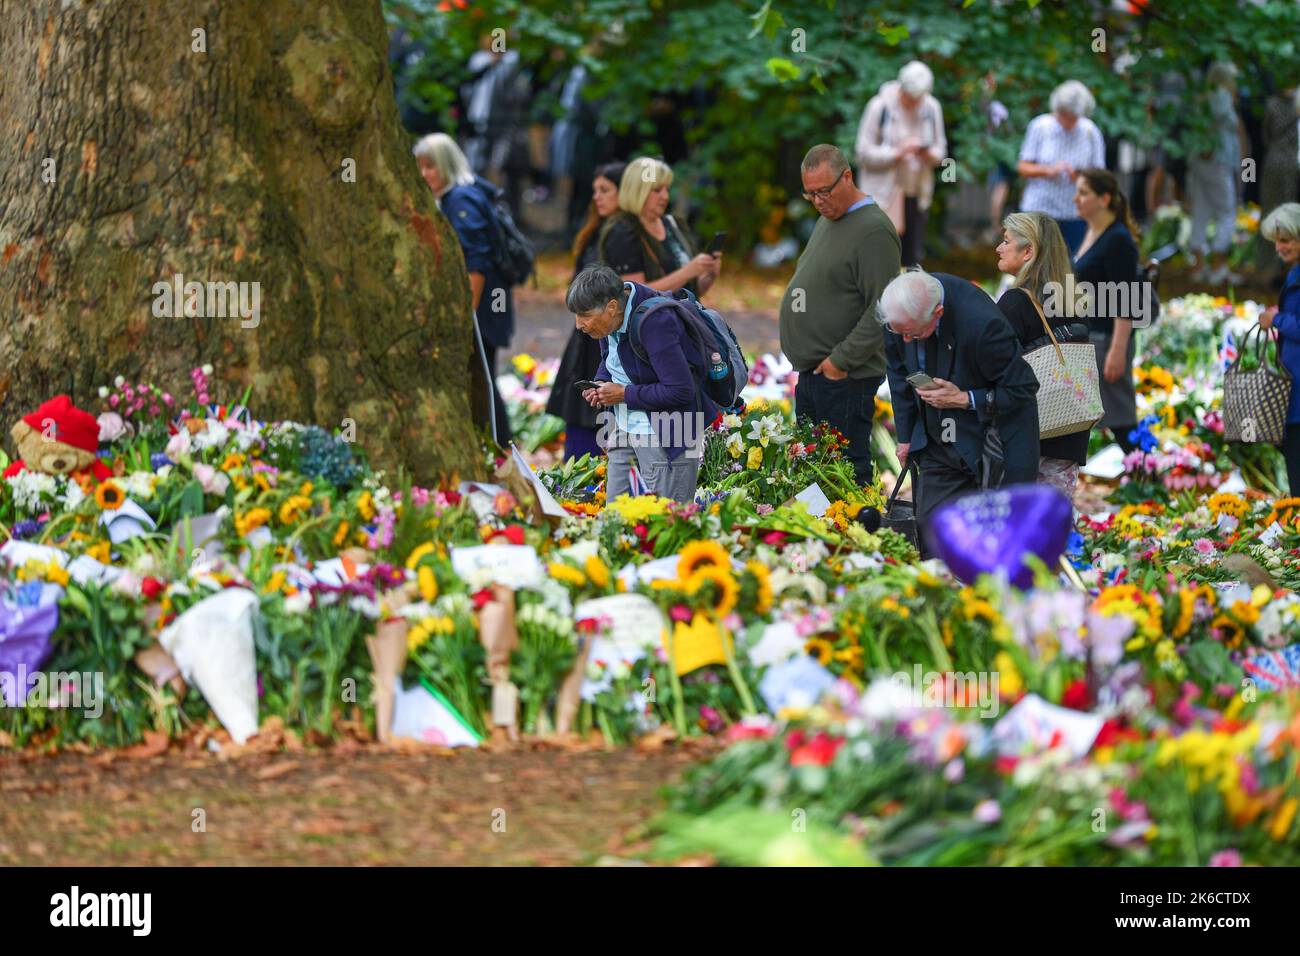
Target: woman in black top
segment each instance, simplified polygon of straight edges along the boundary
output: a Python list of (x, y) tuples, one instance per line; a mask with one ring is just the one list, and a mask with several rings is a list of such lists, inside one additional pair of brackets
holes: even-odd
[(1136, 242), (1137, 228), (1131, 217), (1128, 202), (1113, 175), (1104, 169), (1091, 168), (1079, 171), (1076, 178), (1075, 207), (1087, 224), (1087, 231), (1074, 259), (1075, 286), (1092, 289), (1091, 334), (1101, 375), (1101, 391), (1104, 413), (1100, 426), (1109, 429), (1115, 440), (1127, 454), (1137, 445), (1128, 435), (1136, 429), (1137, 420), (1135, 387), (1132, 372), (1136, 346), (1133, 324), (1134, 315), (1101, 315), (1114, 300), (1113, 296), (1099, 294), (1100, 283), (1126, 283), (1129, 304), (1134, 304), (1139, 286), (1137, 271), (1138, 251)]
[[(1009, 214), (1003, 222), (1003, 241), (996, 247), (999, 271), (1015, 276), (1015, 284), (998, 299), (998, 305), (1010, 323), (1022, 348), (1040, 340), (1048, 342), (1044, 315), (1040, 312), (1043, 301), (1058, 301), (1060, 294), (1048, 296), (1049, 283), (1056, 283), (1058, 291), (1066, 289), (1070, 270), (1068, 249), (1056, 221), (1042, 212)], [(1056, 487), (1073, 500), (1080, 465), (1086, 461), (1090, 430), (1084, 429), (1077, 432), (1040, 441), (1039, 481)], [(1074, 336), (1061, 337), (1066, 331), (1064, 317), (1054, 315), (1046, 318), (1059, 342), (1086, 338), (1086, 327), (1078, 326)]]
[(598, 253), (601, 262), (613, 268), (624, 280), (641, 283), (659, 291), (667, 291), (685, 287), (701, 298), (716, 280), (721, 268), (721, 255), (694, 254), (689, 240), (667, 212), (672, 171), (664, 162), (643, 156), (628, 164), (621, 181), (619, 192), (619, 213), (609, 219), (601, 230)]
[[(597, 412), (573, 386), (577, 381), (591, 380), (600, 364), (601, 352), (599, 342), (575, 327), (572, 331), (554, 380), (546, 411), (565, 420), (565, 458), (576, 458), (584, 454), (603, 455), (604, 451), (597, 442)], [(598, 235), (603, 225), (618, 212), (619, 185), (625, 168), (625, 163), (615, 162), (598, 167), (593, 178), (592, 199), (586, 222), (576, 236), (573, 248), (575, 260), (574, 276), (598, 261)]]

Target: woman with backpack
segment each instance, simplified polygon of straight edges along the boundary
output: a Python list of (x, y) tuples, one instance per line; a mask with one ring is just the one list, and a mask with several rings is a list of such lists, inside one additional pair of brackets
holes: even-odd
[(497, 372), (496, 360), (499, 350), (507, 348), (514, 333), (515, 321), (511, 286), (498, 260), (498, 225), (493, 205), (499, 193), (498, 188), (472, 172), (465, 155), (453, 139), (445, 133), (432, 133), (420, 139), (413, 150), (423, 177), (433, 191), (440, 208), (455, 230), (464, 254), (471, 287), (473, 308), (484, 347), (489, 374), (498, 444), (504, 446), (512, 439), (509, 419), (495, 384)]
[[(553, 383), (546, 411), (566, 421), (564, 458), (575, 458), (585, 454), (604, 455), (596, 439), (598, 422), (596, 410), (573, 389), (574, 383), (592, 378), (602, 358), (598, 341), (575, 327), (570, 336)], [(596, 168), (592, 187), (592, 199), (586, 221), (576, 236), (573, 249), (575, 260), (574, 276), (597, 261), (598, 235), (605, 222), (618, 211), (619, 187), (626, 163), (614, 162)]]
[[(592, 378), (599, 386), (583, 390), (581, 398), (602, 411), (600, 420), (608, 455), (606, 502), (611, 502), (623, 494), (651, 493), (683, 503), (693, 502), (707, 428), (719, 410), (704, 384), (710, 377), (710, 359), (691, 335), (676, 306), (637, 311), (639, 306), (656, 297), (656, 290), (641, 283), (624, 281), (608, 266), (597, 265), (583, 270), (573, 280), (566, 295), (566, 307), (575, 315), (575, 327), (601, 343), (602, 362)], [(632, 472), (634, 465), (644, 487), (633, 487)]]
[[(1056, 290), (1067, 289), (1071, 266), (1067, 247), (1055, 219), (1043, 213), (1013, 213), (1003, 220), (1003, 238), (996, 248), (998, 270), (1014, 277), (1014, 283), (998, 300), (998, 306), (1010, 323), (1024, 352), (1050, 343), (1044, 324), (1051, 325), (1058, 342), (1089, 341), (1089, 328), (1082, 323), (1068, 324), (1062, 316), (1044, 317), (1042, 302), (1049, 300), (1049, 288), (1054, 282)], [(1056, 487), (1072, 500), (1080, 468), (1087, 460), (1090, 429), (1040, 441), (1039, 482)]]
[(618, 201), (619, 212), (610, 218), (600, 230), (597, 252), (599, 261), (608, 265), (625, 280), (642, 284), (658, 292), (686, 288), (700, 298), (712, 287), (720, 272), (721, 254), (694, 254), (690, 241), (668, 212), (670, 187), (673, 179), (672, 171), (666, 163), (649, 157), (639, 157), (628, 164), (620, 182)]

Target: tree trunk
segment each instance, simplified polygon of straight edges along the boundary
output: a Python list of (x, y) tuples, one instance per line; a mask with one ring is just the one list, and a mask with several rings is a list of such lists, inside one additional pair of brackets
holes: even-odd
[[(254, 414), (344, 428), (355, 421), (355, 438), (379, 466), (405, 465), (418, 480), (476, 468), (477, 444), (469, 440), (472, 338), (468, 278), (458, 241), (419, 173), (396, 111), (380, 0), (0, 0), (0, 431), (55, 393), (66, 392), (83, 407), (97, 409), (96, 389), (118, 374), (182, 390), (190, 367), (210, 361), (216, 368), (214, 392), (233, 401), (250, 385)], [(177, 277), (203, 284), (203, 297), (188, 290), (177, 304), (164, 291)], [(243, 292), (243, 314), (220, 294)]]

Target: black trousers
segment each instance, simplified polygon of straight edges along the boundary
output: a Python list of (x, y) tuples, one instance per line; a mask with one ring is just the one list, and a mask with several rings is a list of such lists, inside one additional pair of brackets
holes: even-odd
[(493, 409), (496, 426), (498, 444), (503, 448), (507, 447), (513, 437), (506, 408), (496, 385), (498, 348), (485, 342), (484, 347), (485, 355), (491, 378), (491, 390), (493, 401)]
[(904, 197), (904, 234), (900, 237), (902, 266), (909, 268), (920, 264), (924, 258), (926, 233), (928, 224), (928, 210), (921, 210), (917, 197)]
[(922, 558), (930, 555), (927, 535), (932, 515), (942, 505), (963, 495), (981, 490), (980, 479), (952, 445), (928, 436), (928, 443), (917, 454), (919, 485), (915, 492), (915, 512), (920, 532)]
[(873, 476), (871, 441), (876, 395), (883, 381), (883, 377), (856, 379), (849, 377), (836, 381), (809, 372), (800, 372), (795, 393), (795, 408), (797, 417), (813, 423), (825, 421), (842, 433), (848, 441), (847, 456), (853, 464), (856, 482), (860, 485), (869, 483)]
[(1282, 448), (1286, 466), (1288, 482), (1288, 494), (1294, 496), (1300, 494), (1300, 424), (1287, 424)]

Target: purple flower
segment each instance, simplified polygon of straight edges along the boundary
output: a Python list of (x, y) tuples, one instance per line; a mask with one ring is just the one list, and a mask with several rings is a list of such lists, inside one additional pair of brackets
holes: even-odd
[(984, 823), (994, 823), (1001, 819), (1001, 810), (1000, 805), (996, 800), (990, 799), (986, 799), (977, 804), (973, 811), (973, 817), (977, 822)]
[(23, 540), (30, 538), (40, 531), (41, 527), (40, 523), (34, 520), (24, 520), (17, 523), (12, 527), (11, 532), (13, 538)]

